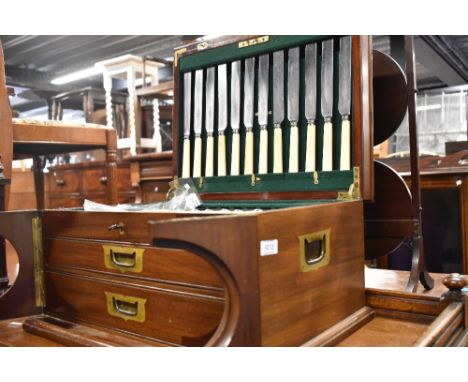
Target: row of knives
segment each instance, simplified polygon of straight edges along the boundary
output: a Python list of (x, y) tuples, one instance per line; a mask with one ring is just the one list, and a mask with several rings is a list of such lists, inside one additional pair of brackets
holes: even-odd
[[(287, 63), (284, 58), (285, 51), (281, 50), (273, 52), (271, 65), (269, 54), (244, 59), (243, 114), (243, 124), (245, 128), (243, 175), (254, 174), (254, 161), (258, 164), (258, 174), (268, 173), (268, 152), (273, 156), (273, 173), (283, 173), (284, 169), (283, 157), (288, 159), (288, 173), (299, 172), (299, 137), (305, 134), (299, 134), (300, 82), (300, 47), (288, 48)], [(240, 124), (241, 60), (185, 73), (183, 78), (184, 122), (184, 132), (182, 162), (182, 178), (202, 176), (202, 146), (203, 90), (205, 90), (205, 139), (203, 143), (205, 148), (204, 176), (214, 176), (215, 75), (217, 70), (217, 164), (216, 175), (221, 176), (227, 175), (225, 132), (228, 126), (228, 71), (226, 66), (230, 65), (230, 126), (232, 130), (232, 143), (230, 149), (230, 175), (240, 175)], [(351, 104), (351, 36), (346, 36), (339, 39), (339, 81), (338, 110), (341, 117), (341, 140), (333, 140), (334, 129), (332, 123), (334, 104), (334, 39), (321, 41), (320, 107), (324, 122), (322, 142), (316, 141), (317, 77), (318, 43), (312, 43), (304, 46), (305, 98), (302, 100), (307, 121), (305, 167), (305, 171), (316, 171), (317, 143), (322, 145), (321, 171), (330, 171), (334, 169), (349, 170), (351, 166), (351, 128), (350, 124)], [(283, 156), (282, 125), (285, 119), (284, 101), (285, 65), (287, 66), (287, 97), (286, 118), (290, 122), (289, 153)], [(269, 71), (271, 66), (273, 78), (272, 86), (273, 144), (272, 150), (268, 150), (268, 119)], [(257, 81), (257, 115), (260, 132), (257, 136), (258, 142), (257, 158), (254, 158), (254, 93), (255, 81)], [(333, 150), (339, 150), (340, 165), (333, 163)], [(258, 62), (257, 80), (255, 78), (255, 58)], [(192, 123), (193, 125), (193, 146), (190, 141)], [(340, 142), (340, 147), (333, 147), (333, 141)], [(193, 124), (191, 119), (192, 102), (193, 101)], [(193, 95), (192, 90), (192, 80), (195, 80)], [(191, 147), (193, 147), (193, 160), (191, 160)], [(206, 85), (204, 89), (204, 73)]]

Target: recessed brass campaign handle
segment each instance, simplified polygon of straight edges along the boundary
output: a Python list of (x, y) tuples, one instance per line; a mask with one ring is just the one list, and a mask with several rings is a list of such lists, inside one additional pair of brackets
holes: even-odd
[(111, 257), (111, 261), (117, 266), (131, 269), (135, 267), (136, 261), (136, 252), (134, 251), (131, 253), (114, 252), (111, 248), (110, 253)]
[(303, 235), (298, 237), (299, 241), (301, 269), (304, 272), (319, 268), (328, 264), (330, 259), (330, 229), (325, 230)]
[(145, 309), (146, 299), (130, 296), (126, 296), (109, 292), (105, 292), (107, 305), (108, 314), (112, 316), (121, 318), (125, 320), (125, 321), (130, 320), (138, 322), (145, 322)]
[(103, 245), (104, 261), (106, 268), (111, 269), (115, 269), (119, 270), (123, 272), (133, 272), (140, 273), (143, 269), (143, 260), (144, 248), (138, 248), (126, 247), (107, 245)]

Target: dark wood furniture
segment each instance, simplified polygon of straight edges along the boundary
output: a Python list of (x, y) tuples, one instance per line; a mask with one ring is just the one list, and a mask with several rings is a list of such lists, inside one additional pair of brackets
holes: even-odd
[[(20, 308), (0, 298), (0, 318), (14, 319), (22, 313), (21, 327), (15, 334), (23, 341), (35, 341), (30, 336), (62, 345), (107, 346), (123, 344), (148, 345), (271, 346), (334, 345), (369, 325), (387, 329), (389, 322), (401, 322), (394, 330), (380, 336), (379, 344), (384, 344), (400, 332), (404, 322), (424, 324), (428, 332), (420, 337), (420, 345), (457, 345), (466, 340), (466, 324), (462, 289), (464, 279), (452, 277), (446, 281), (454, 293), (436, 299), (429, 307), (424, 299), (408, 293), (384, 292), (376, 303), (367, 298), (364, 280), (364, 230), (363, 199), (371, 199), (373, 194), (372, 159), (371, 42), (366, 36), (353, 36), (352, 81), (353, 170), (321, 171), (286, 173), (199, 177), (178, 180), (180, 186), (189, 181), (202, 193), (205, 207), (216, 211), (164, 212), (93, 212), (77, 210), (46, 210), (30, 214), (9, 212), (0, 215), (0, 235), (16, 243), (20, 234), (9, 226), (12, 221), (28, 237), (36, 238), (34, 246), (23, 244), (20, 262), (30, 262), (36, 253), (36, 265), (25, 272), (5, 297), (17, 298), (25, 292), (24, 300), (33, 303)], [(183, 48), (176, 52), (174, 126), (175, 147), (174, 174), (180, 175), (183, 123), (181, 119), (183, 98), (182, 73), (200, 69), (200, 62), (205, 61), (205, 67), (219, 63), (219, 59), (233, 60), (298, 46), (304, 50), (305, 44), (321, 42), (324, 36), (248, 36), (216, 40)], [(0, 341), (11, 344), (11, 320), (3, 323), (8, 335)], [(243, 208), (248, 211), (223, 211), (222, 207)], [(322, 118), (317, 124), (319, 130), (325, 126)], [(417, 344), (408, 337), (406, 345)]]
[[(360, 203), (343, 202), (332, 206), (321, 205), (239, 215), (216, 215), (160, 213), (124, 213), (45, 210), (41, 212), (6, 212), (0, 215), (0, 236), (7, 237), (18, 251), (21, 270), (17, 281), (0, 300), (0, 343), (9, 346), (172, 346), (177, 345), (288, 346), (466, 346), (468, 342), (466, 296), (459, 290), (467, 284), (461, 276), (435, 275), (435, 288), (429, 292), (419, 288), (415, 294), (403, 291), (409, 275), (405, 272), (363, 269), (363, 223), (353, 217), (361, 207)], [(325, 227), (333, 223), (330, 240), (333, 248), (328, 264), (305, 273), (301, 267), (297, 232)], [(279, 254), (262, 256), (260, 242), (278, 237)], [(360, 241), (346, 234), (351, 228)], [(149, 229), (141, 221), (152, 221)], [(343, 217), (336, 225), (336, 213)], [(211, 240), (214, 235), (223, 240)]]
[(167, 192), (169, 191), (169, 182), (173, 179), (172, 166), (173, 155), (172, 151), (165, 151), (167, 152), (140, 154), (124, 158), (130, 162), (131, 182), (132, 186), (137, 189), (136, 201), (145, 203), (148, 202), (161, 201), (166, 199)]
[[(63, 120), (63, 109), (83, 110), (86, 123), (87, 122), (106, 125), (106, 108), (105, 93), (104, 89), (89, 87), (58, 94), (50, 98), (50, 103), (49, 118), (55, 120)], [(118, 133), (126, 129), (126, 112), (127, 94), (113, 91), (112, 94), (112, 102), (114, 127)]]
[[(468, 149), (445, 157), (421, 157), (421, 182), (423, 235), (427, 254), (426, 258), (429, 272), (451, 272), (468, 273)], [(409, 185), (411, 183), (408, 158), (390, 158), (383, 161), (397, 170)], [(402, 262), (393, 257), (388, 266), (401, 269), (407, 266), (407, 262)]]
[[(2, 155), (5, 168), (5, 177), (11, 177), (12, 160), (21, 158), (32, 157), (34, 162), (33, 169), (35, 176), (35, 182), (37, 205), (39, 209), (44, 208), (44, 191), (43, 168), (45, 163), (44, 156), (55, 154), (88, 150), (100, 148), (106, 150), (106, 168), (108, 181), (107, 188), (107, 201), (113, 204), (117, 202), (116, 181), (116, 133), (114, 129), (99, 125), (91, 125), (87, 124), (73, 125), (56, 121), (41, 121), (21, 119), (16, 119), (12, 121), (11, 114), (7, 99), (3, 51), (0, 44), (0, 128), (2, 139), (0, 145), (0, 155)], [(8, 202), (8, 189), (6, 198)]]
[(155, 85), (148, 86), (137, 89), (135, 93), (137, 100), (136, 111), (139, 115), (136, 119), (141, 125), (140, 131), (141, 137), (150, 138), (154, 136), (154, 129), (155, 107), (153, 103), (154, 99), (158, 101), (157, 113), (156, 118), (158, 118), (161, 138), (161, 151), (167, 151), (172, 150), (173, 143), (172, 138), (172, 106), (169, 102), (173, 101), (173, 82), (169, 81)]
[[(47, 208), (82, 207), (85, 199), (104, 204), (108, 203), (107, 196), (107, 187), (108, 181), (105, 162), (98, 161), (59, 165), (49, 167), (45, 177), (47, 184)], [(121, 160), (117, 162), (117, 197), (118, 203), (135, 203), (136, 189), (132, 187), (130, 173), (130, 162)]]
[[(4, 238), (2, 237), (0, 240), (0, 296), (7, 287), (8, 287), (9, 283), (7, 267), (6, 247)], [(10, 180), (4, 176), (4, 169), (3, 165), (1, 161), (1, 155), (0, 158), (0, 211), (5, 211), (5, 188), (10, 184)]]

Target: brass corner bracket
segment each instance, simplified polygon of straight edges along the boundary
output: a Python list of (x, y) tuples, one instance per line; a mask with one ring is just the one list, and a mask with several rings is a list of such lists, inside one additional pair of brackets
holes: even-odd
[(348, 191), (346, 192), (339, 192), (338, 195), (337, 200), (344, 201), (354, 200), (358, 200), (361, 199), (360, 182), (360, 171), (359, 167), (353, 167), (353, 182), (349, 187)]

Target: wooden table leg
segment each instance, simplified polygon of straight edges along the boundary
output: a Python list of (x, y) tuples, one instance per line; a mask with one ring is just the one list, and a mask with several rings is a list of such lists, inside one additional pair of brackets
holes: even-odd
[(46, 159), (42, 156), (33, 156), (33, 163), (32, 170), (34, 174), (35, 191), (36, 197), (37, 209), (42, 211), (45, 207), (44, 183), (43, 170), (45, 166)]

